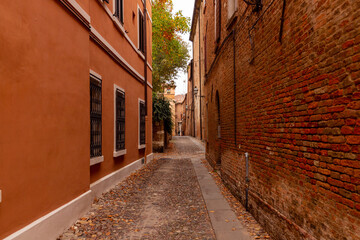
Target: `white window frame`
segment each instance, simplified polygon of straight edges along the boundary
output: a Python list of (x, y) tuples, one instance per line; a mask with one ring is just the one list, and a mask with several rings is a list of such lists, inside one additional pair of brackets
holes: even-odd
[[(124, 23), (123, 23), (121, 22), (117, 16), (116, 17), (116, 18), (121, 25), (122, 27), (123, 25), (124, 24), (125, 24), (125, 17), (124, 12), (125, 4), (125, 0), (122, 0), (123, 2), (122, 14)], [(116, 11), (115, 7), (116, 5), (116, 1), (120, 1), (118, 0), (114, 0), (113, 3), (113, 15), (115, 16)]]
[[(137, 10), (138, 8), (137, 15), (137, 27), (138, 39), (137, 50), (138, 48), (138, 53), (145, 57), (143, 52), (140, 51), (140, 31), (139, 27), (140, 23), (139, 10), (144, 18), (144, 14), (139, 5), (137, 5)], [(145, 37), (144, 40), (145, 41), (146, 41)]]
[(217, 37), (217, 0), (214, 0), (214, 6), (215, 4), (214, 9), (214, 27), (215, 25), (214, 30), (215, 28), (214, 34), (215, 40)]
[[(142, 149), (145, 148), (146, 144), (142, 144), (141, 146), (140, 141), (140, 113), (141, 115), (140, 107), (140, 103), (144, 103), (145, 105), (145, 101), (143, 99), (139, 98), (138, 99), (138, 149)], [(145, 138), (146, 140), (146, 136), (145, 134)], [(145, 123), (146, 125), (146, 122)]]
[[(116, 96), (117, 90), (119, 90), (125, 94), (125, 98), (126, 97), (125, 90), (117, 85), (115, 83), (114, 86), (114, 148), (113, 157), (118, 157), (126, 154), (127, 152), (126, 148), (122, 150), (118, 151), (116, 151)], [(125, 112), (126, 110), (126, 105), (125, 107)], [(125, 115), (125, 120), (126, 118), (126, 113)], [(125, 134), (125, 138), (126, 140), (126, 136)]]
[(228, 14), (228, 20), (230, 20), (234, 15), (237, 11), (238, 9), (238, 0), (228, 0), (228, 8), (227, 6)]
[[(101, 83), (102, 81), (102, 76), (94, 71), (90, 69), (90, 76), (91, 80), (97, 81), (97, 82)], [(103, 156), (91, 157), (90, 158), (90, 166), (91, 166), (95, 165), (104, 161), (104, 156), (102, 155)]]

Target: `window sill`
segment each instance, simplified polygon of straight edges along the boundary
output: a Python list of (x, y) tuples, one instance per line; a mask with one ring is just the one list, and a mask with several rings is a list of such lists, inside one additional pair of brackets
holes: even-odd
[[(115, 16), (113, 14), (112, 19), (116, 27), (120, 32), (123, 36), (127, 37), (127, 35), (122, 23), (120, 23), (119, 19)], [(144, 60), (145, 60), (145, 57), (143, 53), (138, 49), (136, 49), (137, 52), (140, 57)]]
[(237, 19), (237, 14), (236, 16), (237, 11), (235, 11), (232, 16), (228, 19), (226, 26), (226, 27), (228, 30), (233, 26)]
[(96, 157), (90, 158), (90, 166), (91, 166), (95, 165), (104, 161), (104, 156), (98, 156), (100, 157)]
[(144, 149), (146, 145), (144, 144), (142, 145), (138, 145), (138, 149)]
[(113, 157), (118, 157), (126, 154), (127, 152), (127, 151), (125, 148), (124, 150), (116, 151), (113, 152)]
[(117, 17), (113, 15), (112, 18), (113, 21), (116, 27), (120, 30), (121, 34), (125, 36), (126, 32), (125, 34), (125, 30), (123, 26), (120, 22), (118, 18)]

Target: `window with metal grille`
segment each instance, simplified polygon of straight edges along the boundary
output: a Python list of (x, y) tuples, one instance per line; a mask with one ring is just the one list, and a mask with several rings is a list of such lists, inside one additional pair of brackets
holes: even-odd
[(101, 82), (90, 78), (90, 119), (91, 123), (90, 130), (91, 137), (90, 142), (90, 157), (94, 157), (101, 156), (102, 154), (102, 101)]
[(220, 41), (221, 33), (221, 0), (216, 0), (216, 11), (215, 15), (216, 14), (215, 18), (216, 24), (215, 23), (216, 31), (216, 42), (219, 42)]
[(144, 18), (143, 14), (139, 8), (138, 13), (138, 20), (139, 42), (139, 49), (143, 54), (144, 52), (145, 46), (144, 29)]
[(123, 25), (124, 22), (124, 18), (123, 9), (124, 5), (123, 4), (123, 0), (115, 0), (115, 14), (114, 14), (119, 20)]
[(125, 93), (119, 90), (116, 90), (116, 151), (124, 150), (125, 148)]
[(139, 105), (140, 115), (140, 145), (144, 145), (145, 143), (145, 103), (142, 101), (140, 101), (140, 107)]

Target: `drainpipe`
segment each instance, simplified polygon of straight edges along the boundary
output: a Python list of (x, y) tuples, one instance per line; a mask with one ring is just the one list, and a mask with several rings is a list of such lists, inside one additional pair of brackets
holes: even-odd
[(247, 151), (245, 154), (246, 173), (245, 182), (246, 188), (245, 190), (246, 192), (245, 207), (248, 212), (248, 200), (249, 184), (249, 154)]
[(236, 109), (236, 55), (235, 57), (236, 51), (236, 39), (235, 34), (236, 36), (236, 31), (234, 28), (233, 33), (233, 77), (234, 95), (234, 104), (233, 102), (234, 108), (234, 137), (235, 149), (237, 146), (237, 126)]
[[(146, 142), (146, 127), (148, 112), (147, 87), (147, 82), (148, 84), (147, 77), (147, 25), (147, 12), (146, 1), (148, 0), (144, 0), (144, 40), (144, 53), (145, 57), (144, 64), (144, 86), (145, 104), (145, 116), (146, 120), (145, 123), (145, 144)], [(146, 156), (146, 143), (145, 146), (145, 153), (144, 153)]]
[(195, 81), (194, 74), (194, 65), (195, 65), (193, 61), (192, 66), (192, 70), (191, 68), (192, 74), (192, 95), (191, 93), (192, 97), (192, 114), (193, 128), (192, 126), (193, 133), (193, 137), (195, 137), (195, 104), (194, 97), (195, 99), (194, 92), (194, 79)]
[(145, 102), (145, 116), (149, 115), (148, 114), (148, 108), (147, 91), (147, 82), (148, 84), (147, 77), (147, 60), (148, 62), (147, 53), (147, 13), (146, 0), (144, 0), (144, 53), (145, 57), (144, 66), (144, 84)]
[(286, 5), (286, 0), (283, 0), (283, 5), (282, 12), (281, 23), (279, 37), (279, 42), (282, 43), (283, 30), (284, 20), (285, 11)]
[(202, 94), (201, 71), (201, 24), (200, 26), (201, 22), (200, 20), (201, 16), (201, 6), (200, 4), (199, 11), (200, 9), (199, 14), (199, 85), (200, 85), (199, 87), (200, 105), (199, 109), (200, 113), (200, 138), (202, 141)]

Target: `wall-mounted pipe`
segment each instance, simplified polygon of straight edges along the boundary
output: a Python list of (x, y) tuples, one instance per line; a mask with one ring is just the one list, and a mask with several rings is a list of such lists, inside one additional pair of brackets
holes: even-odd
[(237, 146), (237, 126), (236, 109), (236, 55), (235, 57), (236, 51), (236, 31), (234, 28), (233, 33), (233, 76), (234, 94), (234, 137), (235, 149)]
[(246, 192), (245, 207), (248, 212), (248, 202), (249, 186), (249, 153), (247, 152), (245, 154), (245, 158), (246, 172), (245, 181), (246, 188), (245, 190)]
[(144, 86), (145, 104), (145, 116), (149, 115), (148, 114), (148, 109), (147, 90), (147, 81), (147, 68), (148, 68), (147, 64), (148, 60), (147, 55), (147, 18), (147, 11), (146, 0), (144, 0), (143, 7), (145, 8), (143, 9), (144, 15), (144, 36), (144, 54), (145, 58), (144, 63)]
[(284, 20), (285, 10), (286, 4), (286, 0), (283, 0), (282, 16), (281, 19), (280, 31), (279, 36), (279, 42), (282, 43), (283, 30)]
[[(202, 86), (201, 79), (202, 81), (201, 74), (202, 74), (201, 69), (201, 19), (201, 14), (199, 14), (199, 48), (199, 84), (200, 98), (199, 100), (200, 104), (199, 108), (200, 116), (200, 137), (201, 141), (203, 139), (202, 132)], [(200, 6), (200, 13), (201, 11), (201, 4)]]

